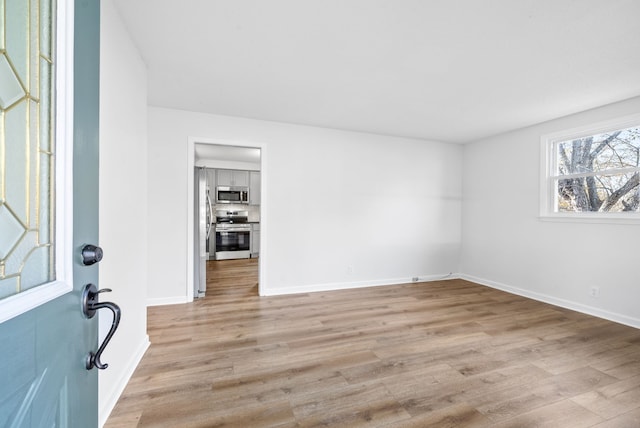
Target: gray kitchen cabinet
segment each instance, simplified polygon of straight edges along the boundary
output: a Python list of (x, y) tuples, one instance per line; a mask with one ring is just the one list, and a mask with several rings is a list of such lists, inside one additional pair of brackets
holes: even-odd
[(260, 223), (252, 223), (251, 244), (251, 257), (254, 258), (259, 257), (260, 247)]
[(260, 205), (261, 201), (261, 177), (259, 171), (250, 171), (249, 175), (250, 183), (249, 187), (250, 191), (249, 193), (250, 199), (250, 205)]
[(249, 171), (235, 170), (218, 169), (216, 175), (217, 186), (240, 186), (249, 187)]
[(211, 225), (210, 233), (208, 243), (208, 248), (209, 260), (215, 260), (216, 242), (215, 226), (216, 225), (212, 224)]

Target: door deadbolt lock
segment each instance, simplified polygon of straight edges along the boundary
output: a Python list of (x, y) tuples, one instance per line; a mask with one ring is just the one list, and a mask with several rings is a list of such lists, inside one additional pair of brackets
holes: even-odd
[(92, 265), (101, 261), (103, 257), (103, 251), (101, 247), (89, 244), (88, 244), (83, 247), (82, 251), (83, 263), (86, 266)]

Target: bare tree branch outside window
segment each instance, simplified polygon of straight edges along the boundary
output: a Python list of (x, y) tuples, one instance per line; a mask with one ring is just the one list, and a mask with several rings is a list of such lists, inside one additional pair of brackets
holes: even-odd
[(557, 203), (559, 212), (640, 212), (640, 126), (555, 143), (556, 157)]

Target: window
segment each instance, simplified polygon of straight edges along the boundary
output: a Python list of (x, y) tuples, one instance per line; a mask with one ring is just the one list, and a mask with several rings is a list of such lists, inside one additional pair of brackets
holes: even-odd
[(640, 219), (640, 114), (615, 121), (587, 128), (568, 131), (542, 137), (542, 154), (541, 215), (551, 217), (604, 219), (622, 218)]

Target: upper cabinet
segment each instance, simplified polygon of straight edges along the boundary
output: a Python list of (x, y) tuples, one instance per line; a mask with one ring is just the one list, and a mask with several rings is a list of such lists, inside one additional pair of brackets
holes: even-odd
[(259, 171), (250, 171), (249, 174), (250, 185), (249, 186), (250, 205), (260, 205), (261, 201), (261, 179)]
[(217, 179), (216, 186), (240, 186), (249, 187), (249, 171), (234, 170), (230, 170), (218, 169), (216, 175)]

